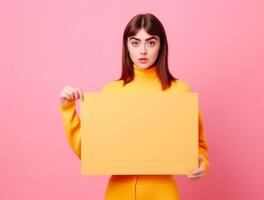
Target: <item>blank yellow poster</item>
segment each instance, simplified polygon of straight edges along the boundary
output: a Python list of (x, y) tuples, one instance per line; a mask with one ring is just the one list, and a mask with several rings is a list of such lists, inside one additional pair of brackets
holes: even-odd
[(181, 175), (190, 174), (192, 170), (198, 168), (198, 93), (177, 93), (173, 94), (155, 93), (90, 93), (84, 93), (84, 100), (80, 103), (81, 127), (81, 171), (82, 175), (144, 174), (168, 174)]

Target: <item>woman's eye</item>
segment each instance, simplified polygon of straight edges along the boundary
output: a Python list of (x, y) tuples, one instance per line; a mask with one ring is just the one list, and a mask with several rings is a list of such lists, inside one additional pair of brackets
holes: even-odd
[(154, 46), (155, 44), (155, 42), (151, 41), (150, 43), (149, 41), (150, 46)]
[(138, 44), (138, 42), (133, 42), (131, 43), (133, 46), (137, 46)]
[[(147, 43), (149, 44), (147, 45), (151, 46), (155, 46), (156, 43), (153, 41), (151, 41)], [(132, 42), (130, 43), (134, 46), (138, 46), (139, 44), (139, 42)]]

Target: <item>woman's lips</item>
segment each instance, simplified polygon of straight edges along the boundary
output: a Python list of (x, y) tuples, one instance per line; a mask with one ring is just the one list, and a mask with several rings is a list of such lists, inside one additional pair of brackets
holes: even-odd
[(139, 59), (140, 63), (146, 63), (148, 59), (146, 58), (141, 58)]

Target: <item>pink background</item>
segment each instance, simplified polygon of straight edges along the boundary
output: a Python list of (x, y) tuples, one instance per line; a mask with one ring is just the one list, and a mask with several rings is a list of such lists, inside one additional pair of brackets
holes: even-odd
[[(183, 176), (174, 176), (180, 188), (182, 200), (206, 199), (229, 200), (264, 199), (263, 172), (264, 165), (263, 150), (263, 114), (264, 110), (263, 51), (264, 42), (263, 13), (264, 4), (262, 0), (248, 0), (196, 1), (192, 0), (182, 1), (119, 0), (75, 1), (50, 0), (44, 1), (27, 0), (21, 1), (10, 0), (0, 2), (0, 39), (1, 99), (0, 180), (0, 199), (24, 199), (28, 200), (39, 199), (102, 199), (109, 176), (80, 176), (80, 161), (70, 149), (63, 131), (58, 99), (60, 91), (67, 85), (80, 88), (86, 91), (100, 91), (105, 84), (119, 77), (121, 70), (121, 48), (122, 36), (125, 26), (134, 15), (143, 12), (151, 12), (161, 20), (167, 33), (169, 46), (169, 64), (171, 72), (178, 78), (187, 81), (193, 90), (200, 93), (200, 105), (203, 113), (207, 138), (209, 143), (210, 168), (206, 176), (194, 181)], [(79, 112), (79, 101), (76, 108)]]

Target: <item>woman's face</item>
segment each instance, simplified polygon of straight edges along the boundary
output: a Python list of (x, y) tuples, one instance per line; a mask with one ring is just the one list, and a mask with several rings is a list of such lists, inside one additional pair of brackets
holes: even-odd
[[(142, 27), (137, 33), (137, 34), (128, 38), (127, 43), (129, 53), (130, 57), (134, 64), (143, 69), (145, 69), (153, 65), (156, 60), (158, 56), (160, 45), (160, 39), (158, 36), (154, 35), (149, 35)], [(143, 58), (146, 60), (141, 60)]]

